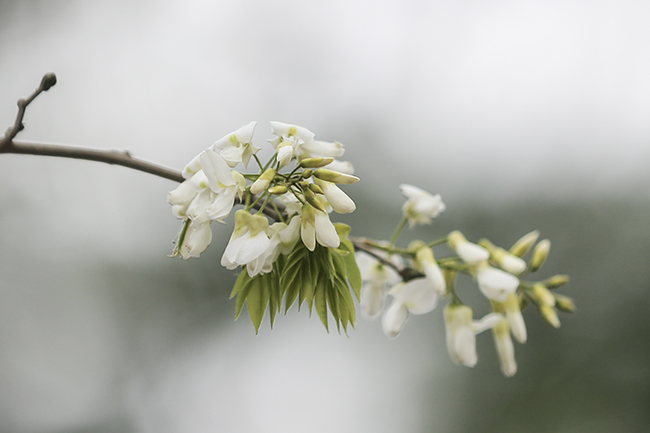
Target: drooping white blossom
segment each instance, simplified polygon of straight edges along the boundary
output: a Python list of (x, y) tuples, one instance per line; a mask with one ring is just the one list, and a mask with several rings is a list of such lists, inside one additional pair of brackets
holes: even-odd
[(407, 184), (401, 184), (399, 187), (402, 193), (407, 199), (403, 206), (403, 214), (409, 221), (411, 228), (417, 224), (430, 224), (432, 219), (445, 210), (445, 204), (443, 203), (439, 194), (433, 195), (417, 187)]
[(527, 340), (527, 329), (521, 311), (519, 298), (515, 292), (508, 295), (508, 296), (504, 304), (505, 313), (513, 335), (519, 343), (525, 343)]
[(517, 366), (514, 354), (514, 348), (510, 333), (509, 321), (505, 318), (503, 318), (494, 326), (492, 331), (501, 369), (503, 373), (506, 377), (511, 377), (517, 372)]
[(182, 244), (177, 247), (177, 254), (186, 260), (193, 257), (199, 257), (201, 253), (205, 251), (211, 242), (212, 238), (212, 234), (210, 225), (210, 221), (203, 222), (205, 223), (194, 225), (189, 225), (186, 229), (184, 238)]
[(476, 334), (492, 328), (504, 317), (497, 313), (490, 313), (478, 321), (473, 321), (473, 312), (471, 308), (465, 305), (458, 305), (450, 304), (445, 308), (444, 313), (447, 349), (450, 356), (454, 362), (460, 364), (471, 367), (475, 366), (478, 360), (476, 350)]
[(433, 310), (437, 304), (438, 298), (438, 293), (427, 278), (417, 278), (404, 283), (400, 283), (393, 287), (388, 293), (394, 297), (393, 301), (390, 306), (386, 309), (382, 318), (382, 327), (386, 337), (393, 338), (397, 336), (405, 324), (410, 314), (418, 315), (427, 313)]
[(429, 280), (436, 291), (440, 294), (444, 294), (446, 291), (446, 284), (444, 276), (439, 266), (434, 257), (433, 250), (427, 246), (423, 246), (416, 251), (416, 262), (418, 266), (424, 273)]
[(328, 247), (337, 248), (340, 244), (340, 239), (333, 224), (331, 222), (327, 213), (321, 211), (308, 204), (303, 204), (301, 215), (301, 238), (306, 247), (311, 251), (315, 250), (316, 241), (323, 246)]

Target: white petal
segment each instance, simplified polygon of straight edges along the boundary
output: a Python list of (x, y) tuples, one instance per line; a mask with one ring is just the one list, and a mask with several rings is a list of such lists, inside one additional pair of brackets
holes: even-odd
[(183, 259), (187, 259), (191, 257), (199, 257), (200, 253), (206, 250), (212, 239), (212, 234), (209, 221), (196, 227), (188, 227), (183, 244), (180, 249), (180, 254)]
[(469, 242), (460, 242), (456, 247), (456, 252), (460, 257), (464, 261), (469, 264), (475, 264), (487, 260), (489, 257), (489, 252), (484, 248), (476, 244)]
[(316, 242), (316, 230), (314, 225), (308, 223), (302, 222), (301, 227), (300, 235), (302, 240), (304, 244), (310, 251), (314, 251)]
[(453, 352), (456, 358), (455, 360), (459, 363), (469, 367), (473, 367), (477, 364), (476, 341), (475, 334), (467, 327), (460, 327), (455, 333), (452, 339)]
[(477, 273), (477, 277), (479, 288), (484, 295), (488, 298), (500, 302), (505, 302), (510, 293), (514, 293), (519, 285), (519, 279), (511, 274), (501, 270), (487, 266), (483, 266), (478, 269)]
[(438, 298), (438, 294), (429, 280), (425, 278), (417, 278), (396, 287), (400, 287), (399, 291), (396, 290), (389, 292), (402, 302), (408, 309), (410, 313), (418, 315), (427, 313), (433, 310), (437, 304)]
[(238, 264), (243, 265), (247, 264), (262, 255), (269, 246), (270, 241), (265, 232), (259, 232), (257, 235), (249, 237), (246, 241), (244, 246), (240, 250), (235, 260)]
[(498, 313), (489, 313), (479, 320), (477, 321), (473, 321), (471, 324), (473, 331), (477, 334), (492, 328), (503, 319), (502, 315)]
[(341, 214), (350, 213), (356, 209), (356, 206), (353, 200), (332, 182), (325, 181), (315, 178), (315, 182), (322, 190), (329, 203), (334, 211)]
[(400, 302), (396, 297), (392, 303), (384, 313), (382, 320), (382, 327), (385, 334), (388, 338), (395, 338), (399, 333), (408, 319), (409, 313), (407, 307)]
[(503, 319), (494, 329), (493, 333), (502, 372), (507, 377), (511, 377), (516, 373), (517, 369), (514, 353), (514, 348), (508, 327), (507, 319)]
[(380, 313), (383, 308), (385, 293), (383, 284), (376, 284), (373, 282), (369, 282), (362, 286), (360, 297), (360, 303), (363, 312), (369, 319), (375, 318)]
[(439, 266), (435, 263), (424, 263), (424, 272), (427, 278), (431, 283), (436, 292), (443, 295), (446, 291), (446, 284), (444, 276)]
[(506, 254), (501, 258), (500, 265), (504, 270), (513, 274), (517, 275), (524, 271), (527, 266), (526, 262), (522, 259), (516, 256), (510, 254)]
[(244, 247), (246, 245), (246, 241), (250, 238), (250, 232), (248, 231), (238, 234), (234, 230), (224, 252), (224, 255), (229, 263), (234, 263), (239, 264), (237, 261), (237, 257), (239, 256), (240, 252)]
[(230, 168), (234, 168), (238, 164), (242, 162), (242, 158), (244, 150), (245, 150), (243, 146), (241, 147), (229, 147), (223, 150), (219, 154), (226, 162)]
[(229, 215), (234, 205), (234, 201), (237, 190), (235, 186), (229, 186), (221, 190), (221, 193), (217, 194), (215, 200), (207, 210), (207, 214), (210, 219), (220, 221), (218, 222), (224, 223), (223, 219)]
[(339, 247), (340, 243), (340, 239), (333, 224), (331, 222), (328, 215), (326, 213), (316, 210), (315, 213), (315, 230), (316, 240), (323, 246), (335, 248)]
[(211, 150), (207, 150), (202, 153), (200, 157), (202, 169), (208, 180), (210, 187), (214, 192), (218, 192), (225, 186), (234, 185), (235, 183), (228, 165), (222, 157)]
[(351, 162), (346, 161), (342, 161), (335, 159), (333, 162), (323, 167), (324, 168), (342, 173), (351, 175), (354, 174), (354, 167)]
[(301, 156), (308, 157), (328, 157), (337, 158), (343, 155), (345, 151), (344, 146), (338, 142), (327, 142), (315, 140), (301, 145), (300, 147), (301, 151)]

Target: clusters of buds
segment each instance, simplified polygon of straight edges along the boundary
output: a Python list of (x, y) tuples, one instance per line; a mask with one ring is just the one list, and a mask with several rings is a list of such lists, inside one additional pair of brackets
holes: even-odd
[[(511, 335), (520, 343), (526, 343), (527, 333), (522, 311), (529, 303), (535, 305), (545, 320), (556, 328), (560, 325), (556, 310), (572, 313), (576, 309), (571, 298), (550, 291), (569, 282), (567, 275), (556, 275), (543, 281), (530, 281), (524, 278), (541, 268), (548, 256), (550, 249), (550, 240), (537, 241), (540, 233), (534, 231), (523, 236), (509, 250), (496, 246), (485, 238), (476, 243), (469, 242), (461, 232), (453, 231), (443, 238), (428, 242), (416, 240), (406, 248), (398, 248), (395, 243), (406, 224), (429, 224), (445, 207), (439, 195), (432, 195), (412, 185), (401, 185), (401, 189), (407, 200), (403, 207), (404, 216), (390, 242), (384, 243), (363, 239), (363, 245), (370, 248), (356, 254), (362, 277), (361, 306), (365, 315), (372, 319), (383, 311), (382, 326), (387, 337), (394, 338), (401, 332), (410, 314), (424, 314), (433, 310), (441, 297), (449, 300), (444, 310), (447, 346), (450, 357), (456, 363), (472, 367), (477, 364), (476, 335), (491, 328), (503, 374), (509, 377), (515, 374), (517, 369)], [(455, 288), (455, 281), (459, 274), (468, 274), (476, 281), (479, 291), (488, 301), (492, 311), (479, 320), (474, 320), (472, 308), (462, 302)], [(452, 253), (444, 257), (434, 254), (433, 247), (446, 245)], [(384, 311), (383, 306), (386, 295), (392, 296), (392, 303)], [(531, 249), (533, 254), (528, 262), (523, 259)]]
[[(268, 307), (271, 325), (284, 305), (285, 313), (296, 301), (299, 307), (306, 304), (311, 314), (314, 309), (327, 329), (329, 316), (333, 317), (339, 331), (355, 325), (356, 309), (355, 296), (365, 316), (372, 319), (382, 314), (382, 329), (389, 338), (395, 338), (403, 329), (409, 316), (429, 313), (443, 299), (448, 301), (444, 311), (448, 351), (454, 362), (471, 367), (477, 363), (476, 334), (491, 328), (503, 373), (507, 376), (513, 376), (517, 369), (511, 335), (521, 344), (527, 341), (527, 332), (521, 309), (532, 303), (552, 326), (559, 327), (557, 310), (571, 312), (575, 309), (571, 299), (550, 291), (567, 283), (568, 277), (561, 275), (538, 281), (524, 279), (542, 267), (550, 250), (549, 240), (538, 241), (539, 232), (535, 231), (524, 236), (507, 251), (484, 238), (473, 244), (458, 230), (431, 242), (418, 240), (403, 248), (395, 245), (405, 227), (429, 223), (446, 209), (440, 195), (433, 195), (417, 187), (404, 184), (399, 187), (407, 200), (403, 206), (403, 217), (390, 240), (385, 242), (349, 237), (350, 226), (331, 222), (329, 215), (332, 211), (343, 214), (353, 212), (356, 204), (337, 185), (357, 183), (351, 163), (338, 160), (345, 152), (342, 143), (315, 141), (315, 135), (304, 127), (271, 121), (274, 138), (268, 141), (276, 151), (264, 165), (256, 155), (260, 149), (251, 144), (256, 123), (252, 122), (217, 141), (189, 162), (183, 171), (184, 181), (167, 196), (175, 216), (184, 221), (173, 254), (186, 259), (199, 256), (212, 241), (211, 220), (223, 223), (236, 204), (244, 205), (235, 214), (235, 226), (220, 263), (229, 270), (242, 269), (232, 292), (238, 318), (245, 304), (257, 332)], [(479, 320), (474, 320), (472, 308), (462, 302), (454, 286), (458, 274), (471, 275), (493, 311)], [(234, 169), (241, 164), (246, 168), (253, 158), (258, 168), (257, 174), (243, 174)], [(445, 256), (433, 250), (446, 245), (450, 253)], [(385, 298), (392, 297), (390, 305), (384, 309)], [(532, 250), (529, 262), (523, 259)]]

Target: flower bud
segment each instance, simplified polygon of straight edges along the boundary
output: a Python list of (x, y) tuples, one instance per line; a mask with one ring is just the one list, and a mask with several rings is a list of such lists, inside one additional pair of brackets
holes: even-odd
[(450, 232), (447, 238), (449, 246), (455, 250), (462, 260), (469, 264), (475, 264), (487, 260), (489, 257), (489, 252), (484, 248), (476, 244), (468, 242), (462, 233), (458, 230)]
[(315, 193), (324, 195), (324, 193), (320, 186), (316, 184), (310, 184), (309, 187), (310, 190)]
[(313, 176), (313, 170), (309, 169), (302, 171), (301, 177), (304, 179), (307, 179)]
[(527, 330), (521, 313), (519, 297), (516, 293), (510, 293), (504, 304), (505, 313), (513, 335), (519, 343), (525, 343), (527, 339)]
[(535, 247), (532, 258), (530, 262), (529, 270), (532, 272), (539, 270), (547, 259), (550, 249), (550, 240), (546, 239), (539, 242)]
[(319, 201), (309, 187), (305, 189), (303, 189), (303, 194), (306, 200), (310, 205), (319, 210), (323, 212), (326, 212), (325, 206), (323, 204), (320, 200)]
[(562, 295), (558, 294), (554, 294), (556, 303), (555, 304), (558, 310), (569, 313), (575, 313), (576, 307), (572, 298)]
[(315, 168), (322, 167), (331, 163), (335, 159), (330, 157), (318, 157), (314, 158), (306, 158), (301, 160), (299, 166), (306, 168)]
[(519, 257), (514, 255), (502, 248), (494, 246), (488, 239), (480, 239), (479, 245), (487, 249), (490, 254), (492, 259), (503, 269), (515, 275), (519, 274), (526, 269), (526, 262)]
[(546, 321), (554, 327), (559, 329), (560, 325), (560, 322), (555, 309), (547, 305), (539, 305), (540, 312)]
[(555, 304), (555, 299), (554, 295), (550, 292), (545, 285), (541, 283), (537, 283), (533, 285), (533, 293), (535, 298), (540, 305), (546, 305), (552, 308)]
[(544, 281), (543, 283), (547, 288), (552, 289), (557, 288), (564, 285), (565, 284), (569, 281), (569, 276), (567, 275), (558, 274), (551, 277)]
[(345, 184), (352, 184), (357, 182), (361, 179), (355, 176), (341, 173), (331, 170), (321, 168), (314, 171), (313, 175), (320, 179), (336, 183)]
[(510, 335), (509, 323), (507, 319), (503, 318), (493, 327), (493, 336), (502, 372), (507, 377), (511, 377), (517, 372), (517, 366), (514, 354), (514, 347)]
[(276, 175), (276, 170), (272, 168), (269, 168), (261, 174), (258, 178), (252, 185), (250, 190), (252, 194), (258, 194), (264, 191)]
[(53, 73), (48, 73), (43, 76), (41, 83), (41, 87), (43, 91), (47, 91), (57, 83), (57, 79), (55, 74)]
[(280, 195), (285, 193), (288, 191), (288, 187), (284, 185), (277, 185), (279, 186), (270, 187), (268, 191), (272, 194), (276, 195)]
[(518, 257), (523, 257), (530, 249), (534, 245), (537, 240), (539, 236), (539, 231), (535, 230), (523, 236), (517, 241), (513, 245), (510, 249), (510, 253)]

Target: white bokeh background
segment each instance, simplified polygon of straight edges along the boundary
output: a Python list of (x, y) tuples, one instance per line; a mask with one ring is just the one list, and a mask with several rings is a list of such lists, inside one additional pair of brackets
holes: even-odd
[[(525, 200), (581, 201), (604, 197), (625, 197), (648, 201), (650, 144), (650, 3), (643, 1), (401, 1), (91, 1), (5, 1), (0, 4), (0, 123), (13, 124), (16, 100), (29, 94), (45, 72), (55, 71), (60, 82), (30, 105), (20, 140), (127, 149), (137, 157), (178, 169), (214, 140), (256, 119), (258, 146), (270, 137), (269, 119), (305, 125), (321, 139), (342, 141), (363, 182), (348, 189), (362, 211), (364, 203), (399, 219), (398, 183), (409, 182), (442, 194), (449, 208), (469, 203), (491, 209)], [(178, 227), (164, 199), (173, 182), (121, 168), (89, 162), (0, 154), (0, 297), (0, 430), (15, 432), (77, 431), (90, 432), (276, 432), (420, 432), (435, 419), (435, 431), (455, 431), (452, 411), (459, 411), (459, 384), (497, 371), (495, 364), (470, 371), (452, 366), (445, 352), (441, 317), (416, 318), (410, 328), (431, 324), (431, 331), (401, 335), (396, 341), (386, 342), (376, 322), (361, 322), (350, 338), (324, 333), (318, 320), (307, 320), (305, 312), (280, 319), (273, 333), (266, 326), (257, 338), (244, 320), (230, 324), (233, 305), (226, 300), (231, 281), (226, 277), (217, 294), (206, 294), (205, 281), (210, 281), (229, 232), (219, 232), (202, 263), (166, 259)], [(392, 225), (361, 234), (389, 236)]]

